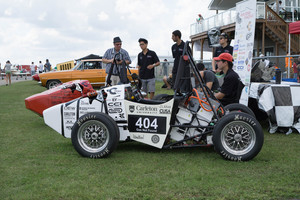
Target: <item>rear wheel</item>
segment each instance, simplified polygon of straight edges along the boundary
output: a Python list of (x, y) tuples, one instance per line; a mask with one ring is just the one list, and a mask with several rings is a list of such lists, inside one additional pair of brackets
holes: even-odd
[(101, 158), (106, 157), (113, 152), (116, 148), (118, 144), (120, 135), (119, 134), (119, 130), (115, 121), (109, 116), (103, 113), (89, 113), (84, 115), (77, 120), (72, 129), (71, 137), (73, 146), (79, 154), (85, 157), (96, 158)]
[(48, 83), (46, 85), (47, 89), (51, 89), (58, 86), (58, 85), (62, 83), (58, 80), (50, 80), (46, 82)]
[(215, 149), (223, 158), (234, 161), (245, 161), (250, 160), (256, 156), (260, 151), (263, 145), (264, 137), (262, 129), (258, 121), (252, 116), (248, 114), (241, 112), (232, 112), (222, 117), (215, 127), (213, 131), (213, 142)]
[(242, 104), (237, 103), (233, 103), (233, 104), (226, 105), (224, 108), (226, 113), (231, 112), (243, 112), (248, 114), (254, 117), (255, 117), (255, 115), (253, 111), (248, 107)]

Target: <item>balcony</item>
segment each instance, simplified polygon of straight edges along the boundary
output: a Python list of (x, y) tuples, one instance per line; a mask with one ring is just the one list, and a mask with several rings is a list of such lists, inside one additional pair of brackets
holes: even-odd
[[(198, 23), (191, 24), (190, 27), (190, 34), (191, 36), (208, 31), (212, 28), (216, 27), (220, 27), (232, 24), (236, 22), (236, 9), (235, 7), (218, 14), (206, 19), (205, 19)], [(286, 22), (290, 22), (300, 20), (300, 7), (295, 7), (287, 6), (283, 8), (286, 10), (286, 14), (285, 14), (281, 16)], [(266, 8), (265, 2), (257, 2), (257, 9), (256, 18), (259, 19), (265, 19), (266, 17)]]

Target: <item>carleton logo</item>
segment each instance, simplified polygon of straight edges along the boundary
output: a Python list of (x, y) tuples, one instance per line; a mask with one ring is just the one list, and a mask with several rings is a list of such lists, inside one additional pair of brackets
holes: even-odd
[(157, 108), (156, 107), (146, 106), (138, 106), (140, 105), (136, 106), (136, 109), (139, 111), (157, 111)]
[(129, 110), (132, 114), (134, 112), (135, 108), (135, 106), (133, 105), (129, 105)]

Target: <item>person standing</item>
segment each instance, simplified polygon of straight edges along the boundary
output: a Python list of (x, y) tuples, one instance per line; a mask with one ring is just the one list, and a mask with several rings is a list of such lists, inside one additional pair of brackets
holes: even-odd
[(9, 60), (8, 60), (5, 65), (4, 68), (6, 76), (6, 86), (8, 86), (8, 82), (10, 86), (11, 84), (11, 69), (12, 65)]
[(155, 67), (160, 65), (160, 63), (156, 53), (154, 51), (147, 49), (148, 43), (147, 39), (141, 38), (138, 40), (140, 47), (143, 51), (138, 54), (138, 61), (137, 66), (139, 70), (139, 75), (142, 82), (142, 90), (147, 94), (145, 98), (148, 98), (148, 93), (150, 93), (150, 99), (152, 99), (154, 95), (155, 91), (155, 78), (154, 69)]
[(163, 67), (163, 76), (166, 76), (166, 78), (169, 74), (168, 69), (169, 63), (167, 59), (164, 59), (164, 61), (162, 65)]
[(216, 62), (220, 71), (221, 69), (225, 75), (224, 77), (224, 81), (219, 92), (215, 94), (215, 97), (225, 106), (232, 103), (238, 103), (239, 101), (238, 97), (239, 81), (240, 83), (239, 75), (232, 69), (233, 65), (233, 58), (231, 54), (227, 53), (223, 53), (218, 56), (219, 57), (213, 57)]
[(48, 59), (46, 59), (46, 62), (44, 66), (45, 68), (45, 72), (46, 72), (49, 71), (47, 72), (51, 71), (51, 65)]
[[(117, 85), (120, 81), (119, 72), (122, 66), (124, 60), (125, 62), (125, 64), (128, 65), (131, 63), (131, 60), (127, 51), (126, 50), (121, 48), (122, 44), (120, 37), (114, 37), (113, 40), (114, 48), (111, 48), (106, 51), (102, 59), (102, 62), (106, 64), (106, 70), (105, 70), (107, 75), (106, 78), (106, 81), (108, 85)], [(108, 77), (109, 73), (111, 67), (114, 67), (112, 73), (111, 77)], [(114, 64), (114, 60), (115, 58), (116, 62)], [(107, 80), (108, 78), (111, 80)], [(113, 66), (116, 65), (118, 66)]]
[(181, 40), (181, 32), (178, 30), (176, 30), (172, 32), (172, 39), (175, 43), (174, 45), (173, 43), (171, 50), (172, 48), (172, 53), (174, 60), (174, 65), (172, 71), (172, 80), (173, 86), (172, 86), (173, 88), (176, 80), (176, 77), (178, 69), (180, 58), (180, 56), (182, 56), (185, 43)]
[[(220, 47), (217, 47), (214, 53), (213, 57), (217, 57), (221, 54), (224, 53), (228, 53), (232, 55), (233, 53), (233, 48), (234, 47), (230, 46), (230, 41), (229, 37), (226, 33), (222, 33), (219, 37), (219, 41)], [(215, 61), (213, 58), (212, 63), (212, 70), (215, 72), (217, 72), (218, 66), (217, 66)]]
[(42, 73), (43, 71), (43, 66), (42, 61), (39, 61), (38, 70), (39, 73)]
[(35, 73), (35, 69), (36, 65), (35, 67), (34, 62), (32, 62), (30, 66), (31, 71), (31, 75), (32, 77)]

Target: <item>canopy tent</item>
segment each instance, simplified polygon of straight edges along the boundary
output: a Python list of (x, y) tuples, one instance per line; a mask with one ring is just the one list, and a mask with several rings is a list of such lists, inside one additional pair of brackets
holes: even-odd
[[(289, 47), (289, 51), (288, 52), (290, 56), (291, 54), (291, 40), (290, 36), (291, 37), (290, 35), (293, 34), (300, 34), (300, 21), (295, 21), (297, 22), (293, 22), (289, 24)], [(288, 68), (288, 78), (291, 78), (289, 77), (290, 73), (290, 66)], [(290, 61), (289, 64), (290, 65)]]
[(91, 54), (82, 58), (76, 59), (77, 60), (81, 60), (94, 59), (102, 59), (102, 57), (94, 54)]
[(300, 21), (295, 21), (297, 22), (290, 23), (289, 26), (289, 34), (300, 34)]

